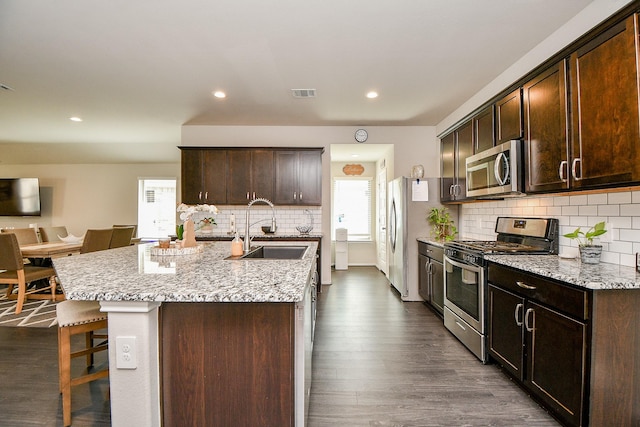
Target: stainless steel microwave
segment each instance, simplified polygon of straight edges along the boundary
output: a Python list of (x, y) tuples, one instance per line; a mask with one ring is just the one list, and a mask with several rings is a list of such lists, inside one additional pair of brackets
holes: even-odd
[(481, 198), (494, 198), (520, 196), (524, 196), (522, 167), (523, 163), (522, 153), (523, 155), (522, 140), (512, 140), (466, 158), (466, 174), (467, 196)]

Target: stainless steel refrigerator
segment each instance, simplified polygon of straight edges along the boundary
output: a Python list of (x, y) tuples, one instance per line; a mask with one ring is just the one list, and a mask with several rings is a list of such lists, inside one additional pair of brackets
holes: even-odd
[[(405, 177), (400, 177), (388, 183), (388, 251), (389, 255), (388, 264), (388, 278), (391, 283), (398, 291), (403, 301), (422, 301), (419, 292), (419, 281), (418, 250), (417, 237), (429, 238), (431, 227), (427, 219), (429, 211), (434, 207), (441, 207), (439, 193), (439, 178), (423, 178), (419, 180)], [(457, 205), (447, 206), (457, 226), (458, 223), (458, 210)]]

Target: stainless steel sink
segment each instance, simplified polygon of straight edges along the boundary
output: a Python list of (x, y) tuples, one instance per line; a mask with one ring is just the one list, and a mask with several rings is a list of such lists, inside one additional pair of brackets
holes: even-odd
[(228, 257), (235, 259), (302, 259), (307, 249), (307, 246), (260, 246), (239, 257)]

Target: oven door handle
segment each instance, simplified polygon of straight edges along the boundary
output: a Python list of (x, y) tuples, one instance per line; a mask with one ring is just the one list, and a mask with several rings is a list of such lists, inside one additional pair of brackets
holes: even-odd
[(465, 270), (469, 270), (474, 272), (479, 273), (482, 271), (482, 267), (480, 267), (465, 263), (461, 263), (456, 261), (451, 260), (450, 258), (445, 255), (444, 258), (445, 262), (446, 262), (456, 267), (458, 267)]

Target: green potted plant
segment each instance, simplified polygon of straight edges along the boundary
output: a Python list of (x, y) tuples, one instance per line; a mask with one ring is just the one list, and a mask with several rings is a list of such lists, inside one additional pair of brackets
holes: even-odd
[(450, 213), (446, 207), (439, 208), (435, 207), (430, 210), (427, 218), (428, 222), (432, 225), (431, 236), (439, 241), (450, 241), (454, 239), (458, 232)]
[(203, 232), (212, 232), (213, 230), (213, 226), (217, 224), (216, 223), (215, 219), (212, 217), (207, 217), (200, 220), (201, 227), (200, 225), (200, 231)]
[(564, 236), (578, 242), (578, 245), (582, 262), (589, 264), (597, 264), (600, 260), (602, 249), (602, 245), (593, 245), (593, 239), (606, 233), (605, 224), (604, 221), (596, 224), (590, 228), (585, 232), (582, 231), (580, 227), (570, 233), (564, 234)]

